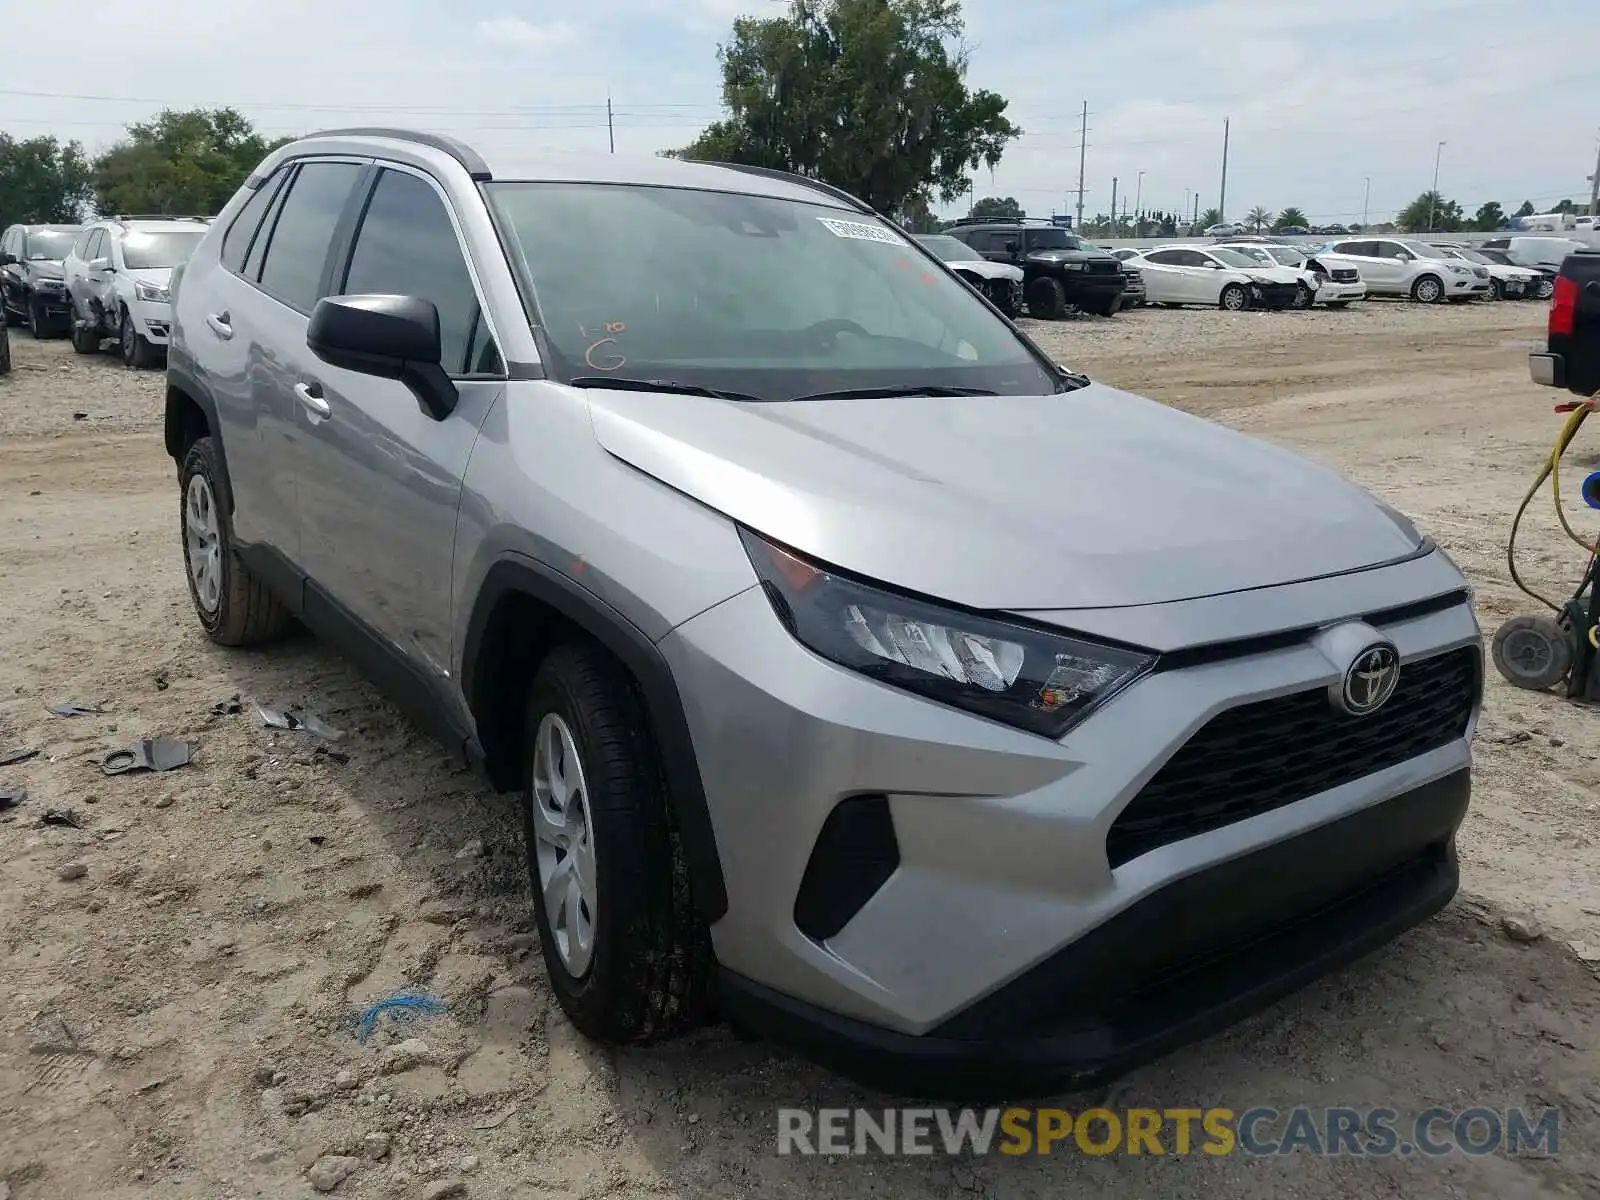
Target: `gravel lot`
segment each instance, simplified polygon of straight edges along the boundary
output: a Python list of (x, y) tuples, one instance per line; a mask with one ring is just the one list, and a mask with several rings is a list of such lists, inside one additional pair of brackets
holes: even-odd
[[(0, 788), (27, 788), (0, 824), (0, 1199), (306, 1197), (354, 1161), (337, 1197), (420, 1197), (450, 1179), (469, 1197), (721, 1196), (1026, 1197), (1594, 1196), (1600, 1193), (1600, 990), (1593, 965), (1600, 956), (1600, 734), (1593, 711), (1491, 682), (1477, 745), (1477, 795), (1462, 837), (1465, 892), (1447, 912), (1386, 950), (1235, 1029), (1137, 1072), (1097, 1098), (1115, 1107), (1388, 1106), (1409, 1115), (1433, 1105), (1563, 1109), (1559, 1158), (1137, 1157), (903, 1158), (848, 1162), (775, 1156), (776, 1108), (890, 1102), (720, 1028), (650, 1051), (609, 1052), (577, 1039), (549, 997), (532, 938), (518, 818), (395, 713), (337, 657), (305, 636), (260, 655), (213, 648), (191, 618), (178, 549), (175, 474), (160, 445), (161, 377), (14, 334), (15, 373), (0, 385), (0, 749), (38, 748), (38, 758), (0, 769)], [(1371, 302), (1344, 312), (1263, 314), (1152, 310), (1029, 328), (1062, 360), (1097, 377), (1267, 437), (1339, 468), (1416, 518), (1470, 574), (1486, 627), (1531, 606), (1509, 586), (1502, 549), (1510, 514), (1557, 429), (1551, 394), (1527, 383), (1524, 350), (1539, 334), (1544, 309), (1528, 303), (1436, 308)], [(102, 777), (100, 755), (157, 732), (197, 742), (196, 763), (169, 775)], [(304, 703), (346, 732), (331, 756), (305, 735), (264, 729), (252, 711), (214, 717), (211, 706), (236, 694), (274, 704)], [(358, 1041), (351, 1017), (363, 1004), (409, 985), (444, 997), (449, 1013)], [(1545, 505), (1530, 516), (1525, 574), (1553, 591), (1568, 587), (1580, 565)], [(68, 698), (105, 702), (103, 715), (53, 718), (44, 704)], [(41, 825), (50, 808), (72, 808), (82, 828)], [(1507, 936), (1506, 917), (1532, 924), (1532, 942)], [(1580, 443), (1573, 474), (1600, 459)]]

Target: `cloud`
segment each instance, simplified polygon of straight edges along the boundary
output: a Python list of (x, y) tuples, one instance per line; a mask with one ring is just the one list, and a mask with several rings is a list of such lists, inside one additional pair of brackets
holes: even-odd
[(544, 54), (571, 46), (581, 39), (581, 30), (573, 23), (561, 20), (541, 25), (534, 24), (517, 17), (503, 16), (479, 21), (475, 29), (480, 36), (501, 45), (536, 54)]

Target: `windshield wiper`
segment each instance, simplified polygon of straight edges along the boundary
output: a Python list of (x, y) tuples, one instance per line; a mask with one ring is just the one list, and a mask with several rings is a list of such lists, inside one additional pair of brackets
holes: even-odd
[(986, 389), (931, 385), (890, 385), (828, 391), (792, 397), (796, 401), (866, 398), (886, 398), (904, 396), (952, 397), (997, 396), (996, 392)]
[(575, 377), (567, 381), (569, 386), (584, 388), (605, 388), (617, 390), (630, 390), (701, 396), (739, 402), (767, 402), (764, 397), (668, 379), (644, 379), (595, 375)]

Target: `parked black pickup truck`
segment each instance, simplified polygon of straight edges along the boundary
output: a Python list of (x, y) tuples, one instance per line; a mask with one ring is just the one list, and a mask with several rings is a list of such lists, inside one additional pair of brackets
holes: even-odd
[(1025, 221), (959, 224), (945, 231), (963, 241), (990, 261), (1013, 264), (1024, 271), (1024, 299), (1030, 316), (1056, 320), (1077, 309), (1107, 317), (1119, 311), (1126, 284), (1121, 262), (1109, 253), (1078, 237), (1073, 230)]
[(1600, 392), (1600, 250), (1584, 250), (1569, 255), (1563, 262), (1556, 280), (1548, 320), (1546, 350), (1529, 355), (1530, 373), (1533, 381), (1545, 386), (1565, 388), (1586, 398)]

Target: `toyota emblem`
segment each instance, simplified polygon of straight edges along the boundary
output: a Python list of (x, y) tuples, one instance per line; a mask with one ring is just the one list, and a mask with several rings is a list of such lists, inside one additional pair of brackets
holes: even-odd
[(1357, 654), (1345, 673), (1341, 684), (1334, 693), (1335, 706), (1353, 717), (1369, 715), (1383, 706), (1393, 694), (1399, 681), (1400, 667), (1398, 653), (1392, 644), (1380, 643), (1368, 647)]

